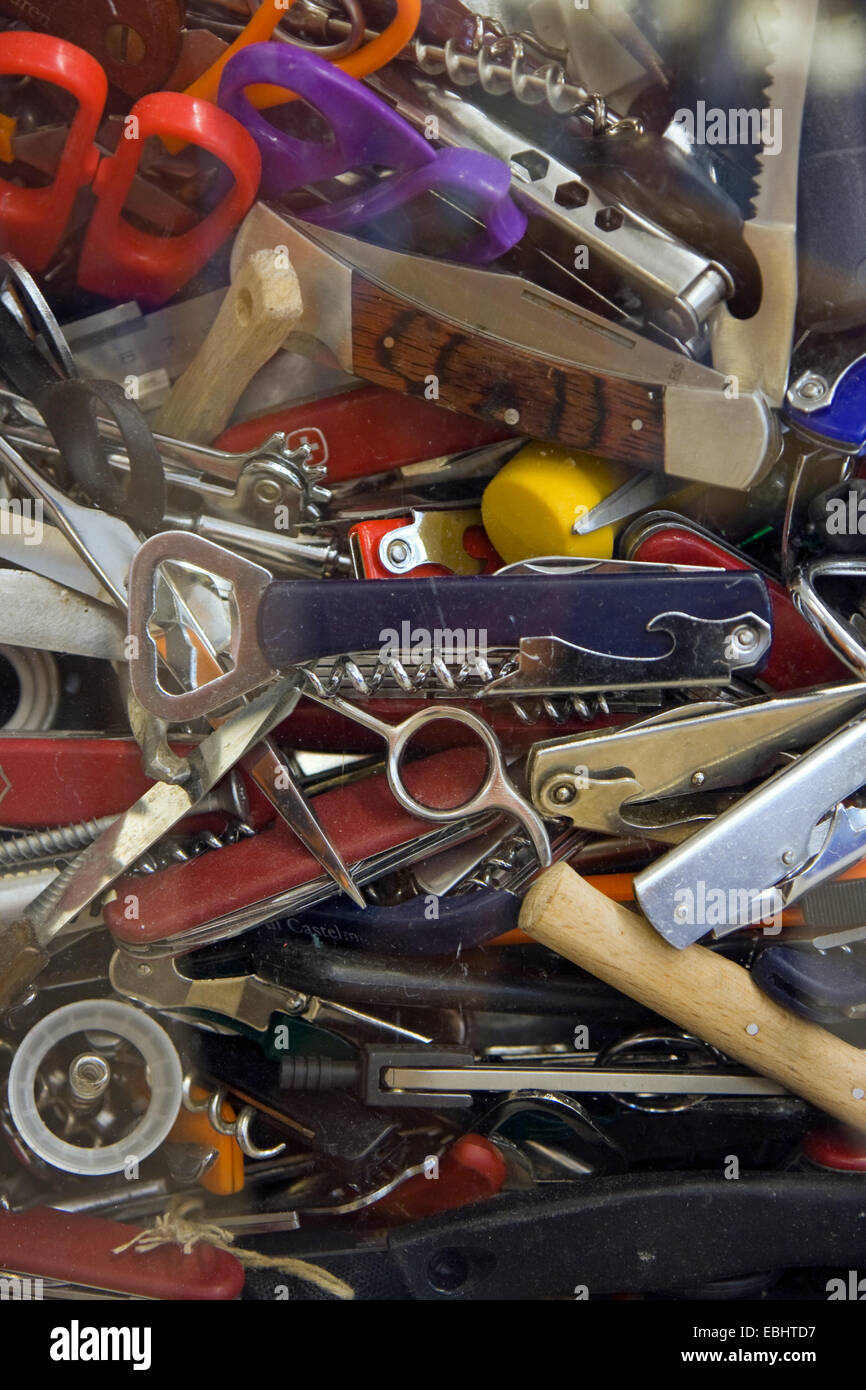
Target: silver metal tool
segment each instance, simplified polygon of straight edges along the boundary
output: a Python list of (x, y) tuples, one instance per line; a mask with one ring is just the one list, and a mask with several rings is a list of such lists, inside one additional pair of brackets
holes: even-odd
[[(97, 509), (79, 505), (41, 475), (0, 434), (0, 462), (14, 476), (27, 493), (43, 502), (67, 539), (123, 613), (127, 610), (130, 566), (140, 547), (140, 539), (126, 522)], [(337, 850), (322, 831), (303, 794), (272, 743), (266, 742), (247, 770), (273, 806), (338, 883), (360, 905), (364, 902)], [(197, 660), (210, 673), (221, 670), (215, 651), (187, 600), (184, 581), (163, 575), (162, 592), (169, 591), (175, 627), (184, 634), (179, 645), (166, 638), (166, 659), (171, 663), (171, 650), (180, 655), (173, 672), (182, 683), (191, 679), (191, 666), (184, 665), (192, 650), (187, 633), (198, 643)], [(168, 766), (171, 756), (166, 747)]]
[(818, 742), (866, 707), (866, 685), (854, 682), (791, 695), (763, 697), (737, 704), (703, 703), (684, 705), (620, 730), (595, 732), (533, 745), (526, 770), (533, 802), (543, 815), (566, 817), (577, 826), (610, 835), (641, 836), (673, 844), (688, 839), (743, 795), (743, 789), (774, 771), (784, 757)]
[(783, 125), (778, 149), (759, 148), (757, 194), (753, 203), (755, 215), (744, 223), (744, 241), (756, 257), (762, 277), (762, 301), (757, 313), (748, 319), (736, 319), (721, 305), (710, 324), (714, 368), (737, 380), (738, 390), (761, 390), (772, 406), (782, 406), (788, 378), (798, 292), (796, 236), (797, 224), (797, 192), (800, 139), (813, 36), (820, 0), (772, 0), (753, 18), (772, 57), (765, 97), (766, 109), (774, 121), (780, 114)]
[[(246, 517), (255, 521), (272, 520), (277, 505), (286, 506), (295, 524), (318, 521), (332, 496), (324, 484), (328, 469), (310, 462), (311, 452), (307, 446), (289, 449), (283, 432), (274, 432), (256, 449), (238, 453), (190, 443), (157, 433), (153, 437), (160, 454), (167, 483), (198, 495), (204, 514), (238, 520)], [(53, 459), (61, 453), (35, 407), (14, 392), (0, 389), (0, 408), (5, 416), (4, 436), (17, 447)], [(106, 454), (108, 463), (120, 473), (129, 473), (130, 461), (123, 447), (121, 432), (114, 421), (101, 417), (96, 420), (100, 436), (109, 445), (117, 445)]]
[(62, 933), (116, 878), (180, 820), (281, 719), (287, 716), (299, 698), (298, 686), (291, 678), (270, 688), (256, 700), (242, 707), (196, 747), (188, 757), (188, 776), (184, 784), (156, 783), (128, 810), (114, 820), (28, 907), (24, 916), (0, 930), (0, 1004), (7, 1006), (47, 963), (50, 951), (57, 948)]
[(808, 890), (833, 877), (866, 854), (866, 809), (849, 800), (866, 784), (866, 716), (860, 715), (794, 761), (634, 878), (635, 897), (645, 915), (660, 934), (673, 945), (682, 949), (713, 929), (718, 936), (747, 925), (761, 924), (777, 933), (782, 909), (796, 902)]
[(698, 1091), (705, 1095), (768, 1096), (788, 1094), (780, 1084), (760, 1076), (708, 1070), (611, 1069), (577, 1064), (534, 1066), (485, 1065), (471, 1062), (465, 1066), (430, 1065), (394, 1066), (382, 1070), (382, 1086), (392, 1096), (405, 1095), (420, 1103), (424, 1094), (434, 1100), (439, 1094), (453, 1095), (465, 1091), (508, 1092), (534, 1089), (572, 1094), (584, 1093), (693, 1095)]
[[(541, 867), (548, 867), (552, 861), (550, 844), (544, 822), (534, 809), (516, 790), (509, 777), (498, 739), (488, 723), (470, 711), (460, 708), (438, 706), (419, 710), (396, 726), (376, 718), (365, 710), (338, 697), (323, 698), (307, 688), (308, 697), (380, 735), (387, 745), (386, 773), (389, 787), (396, 801), (411, 814), (442, 825), (481, 812), (494, 812), (514, 817), (531, 840)], [(488, 760), (487, 772), (480, 788), (469, 800), (454, 808), (433, 808), (416, 799), (407, 789), (401, 775), (401, 757), (419, 730), (442, 720), (464, 724), (475, 733), (485, 748)]]
[(598, 192), (574, 170), (547, 150), (537, 148), (521, 134), (474, 105), (464, 96), (409, 74), (407, 70), (391, 64), (370, 79), (370, 84), (392, 102), (399, 114), (423, 131), (432, 115), (437, 121), (438, 138), (446, 145), (474, 149), (500, 159), (512, 169), (511, 197), (532, 219), (522, 246), (537, 246), (572, 273), (576, 247), (586, 247), (588, 263), (586, 278), (592, 283), (594, 268), (602, 269), (642, 298), (651, 321), (685, 344), (697, 336), (712, 309), (734, 292), (730, 273), (625, 206)]
[[(510, 31), (490, 16), (477, 15), (474, 31), (468, 44), (451, 37), (443, 45), (414, 38), (396, 57), (397, 61), (415, 64), (425, 75), (446, 76), (453, 85), (464, 89), (478, 84), (488, 95), (512, 97), (529, 107), (545, 103), (554, 115), (580, 118), (591, 132), (641, 129), (638, 119), (622, 117), (599, 94), (569, 76), (563, 61), (568, 55), (563, 48), (554, 50), (529, 30)], [(354, 26), (341, 17), (307, 7), (288, 12), (285, 23), (304, 41), (332, 42), (349, 38)], [(642, 44), (640, 61), (645, 61), (649, 45), (640, 31), (632, 38)], [(366, 43), (378, 37), (377, 31), (366, 29), (363, 36)]]
[(176, 958), (165, 957), (145, 962), (123, 950), (117, 950), (112, 957), (109, 974), (113, 988), (126, 998), (143, 1005), (181, 1016), (203, 1012), (227, 1019), (263, 1034), (268, 1032), (274, 1013), (299, 1018), (356, 1040), (392, 1038), (396, 1040), (429, 1043), (430, 1037), (346, 1005), (291, 989), (255, 975), (203, 978), (186, 976)]
[(828, 578), (862, 580), (866, 575), (866, 560), (855, 556), (831, 556), (818, 557), (795, 568), (788, 578), (789, 591), (797, 609), (843, 662), (862, 679), (866, 679), (866, 632), (861, 614), (855, 610), (849, 619), (844, 618), (827, 603), (818, 592), (818, 582)]

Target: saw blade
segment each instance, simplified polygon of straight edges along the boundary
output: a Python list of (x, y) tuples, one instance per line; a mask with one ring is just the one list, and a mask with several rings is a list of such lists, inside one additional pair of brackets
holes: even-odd
[(729, 147), (743, 150), (755, 162), (750, 220), (745, 223), (743, 238), (757, 260), (763, 281), (760, 309), (749, 319), (737, 320), (722, 305), (711, 321), (712, 364), (741, 390), (762, 391), (771, 406), (781, 407), (788, 379), (798, 294), (796, 232), (799, 149), (812, 43), (819, 0), (786, 0), (784, 9), (773, 0), (748, 0), (737, 10), (746, 48), (771, 53), (760, 111), (760, 139), (730, 146), (731, 128), (736, 124), (738, 133), (748, 129), (746, 122), (754, 116), (744, 108), (727, 112)]

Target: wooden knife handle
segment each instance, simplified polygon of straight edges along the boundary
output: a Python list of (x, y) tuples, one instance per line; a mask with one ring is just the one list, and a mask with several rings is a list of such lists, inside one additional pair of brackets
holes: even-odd
[(301, 317), (303, 307), (299, 282), (293, 267), (272, 248), (255, 251), (238, 272), (228, 290), (213, 325), (192, 362), (175, 384), (154, 425), (160, 433), (191, 442), (209, 444), (224, 430), (239, 399), (256, 372), (274, 356)]
[(605, 457), (645, 467), (664, 463), (664, 409), (662, 389), (598, 374), (514, 348), (485, 335), (465, 333), (415, 308), (355, 274), (352, 281), (353, 369), (359, 377), (422, 399), (435, 376), (438, 405), (496, 423), (541, 440), (553, 441)]
[(783, 1008), (760, 991), (745, 968), (697, 944), (678, 951), (662, 939), (644, 918), (599, 893), (567, 865), (558, 864), (541, 875), (525, 897), (519, 924), (529, 935), (626, 994), (758, 1072), (772, 1078), (848, 1125), (866, 1130), (866, 1053)]

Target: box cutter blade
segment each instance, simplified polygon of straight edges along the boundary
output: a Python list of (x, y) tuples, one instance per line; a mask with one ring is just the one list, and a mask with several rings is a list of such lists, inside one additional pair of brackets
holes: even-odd
[[(133, 691), (144, 708), (168, 720), (194, 719), (264, 684), (277, 674), (326, 657), (366, 651), (417, 663), (438, 655), (448, 662), (489, 671), (488, 656), (504, 650), (518, 656), (494, 678), (487, 676), (481, 693), (502, 695), (728, 683), (735, 672), (741, 675), (759, 670), (769, 650), (772, 632), (769, 601), (764, 581), (757, 573), (661, 573), (513, 574), (477, 579), (457, 576), (379, 581), (273, 581), (268, 571), (192, 534), (166, 531), (151, 538), (138, 551), (130, 568), (129, 616), (135, 657), (129, 664)], [(229, 581), (239, 621), (231, 637), (232, 671), (181, 695), (170, 694), (159, 683), (156, 650), (149, 628), (155, 610), (154, 595), (161, 564), (189, 564)]]

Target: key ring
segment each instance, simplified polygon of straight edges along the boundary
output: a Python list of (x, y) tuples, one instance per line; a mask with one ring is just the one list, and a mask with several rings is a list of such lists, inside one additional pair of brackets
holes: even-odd
[[(483, 811), (497, 811), (513, 816), (527, 833), (542, 867), (548, 867), (552, 861), (549, 839), (543, 820), (529, 803), (518, 794), (508, 777), (498, 739), (489, 725), (477, 715), (465, 709), (437, 707), (419, 710), (397, 725), (388, 724), (338, 697), (323, 698), (305, 690), (309, 698), (379, 734), (387, 743), (386, 775), (391, 792), (401, 807), (411, 814), (438, 824), (449, 823)], [(404, 785), (400, 770), (401, 757), (414, 735), (425, 725), (444, 720), (460, 723), (473, 730), (484, 745), (488, 755), (488, 769), (481, 787), (469, 800), (454, 808), (432, 808), (417, 800)]]

